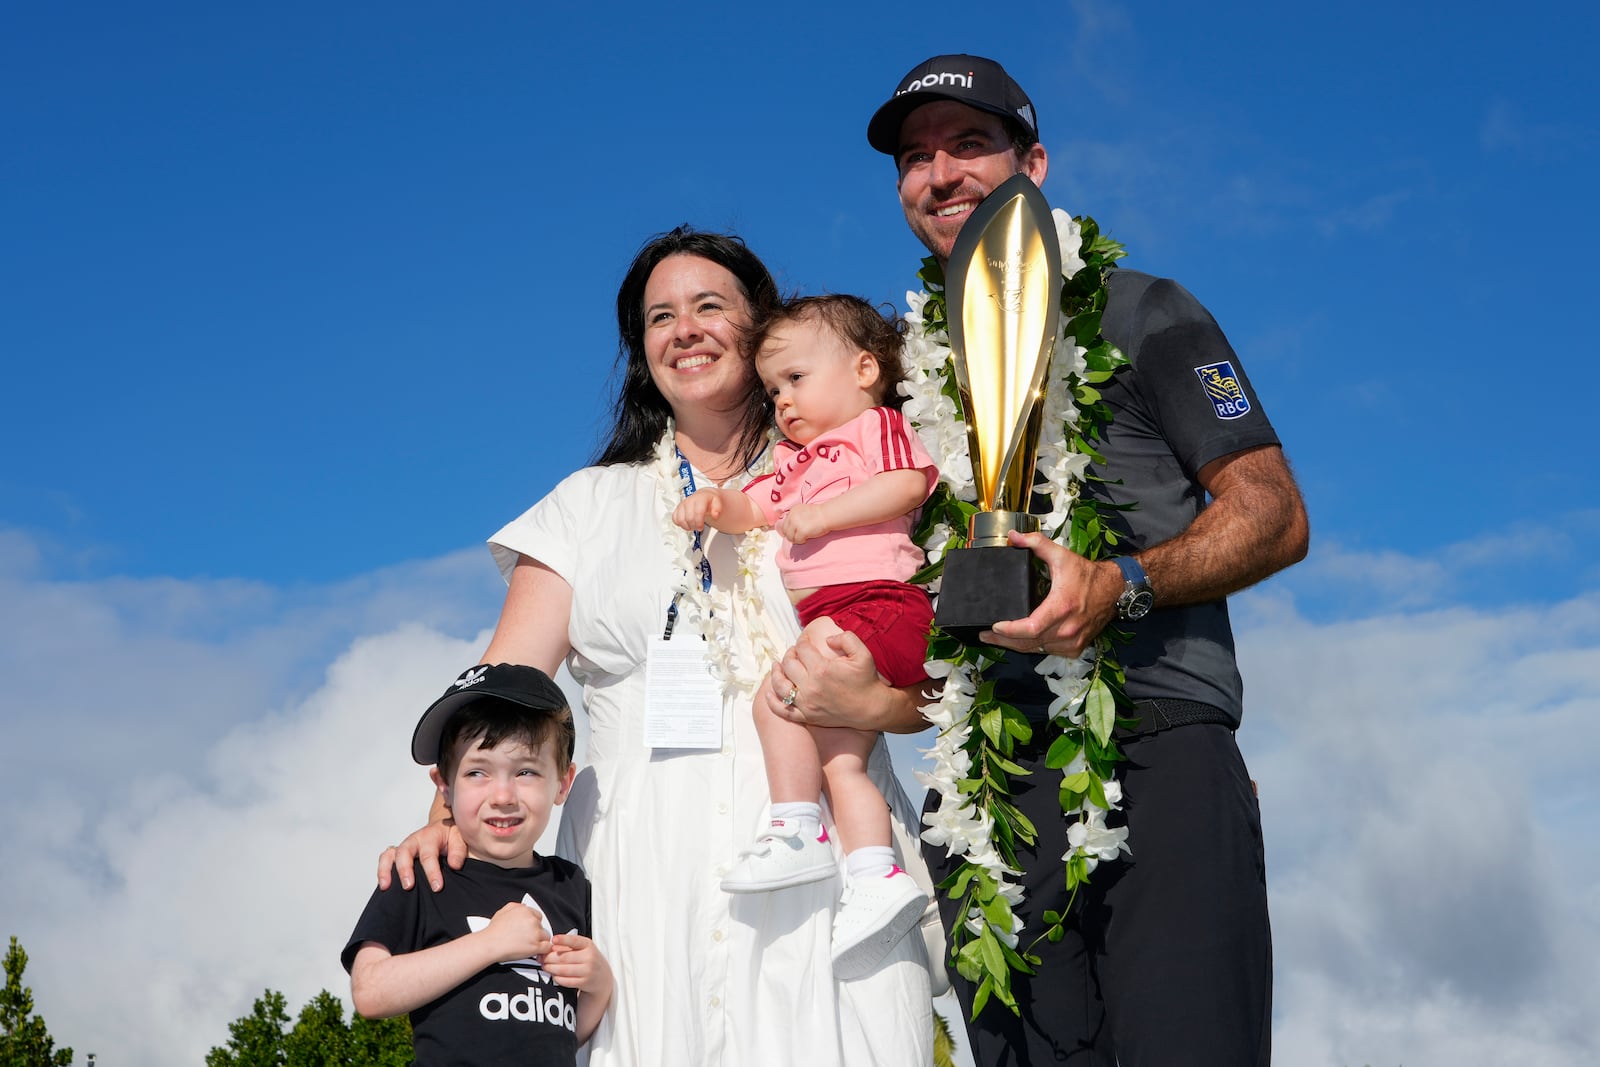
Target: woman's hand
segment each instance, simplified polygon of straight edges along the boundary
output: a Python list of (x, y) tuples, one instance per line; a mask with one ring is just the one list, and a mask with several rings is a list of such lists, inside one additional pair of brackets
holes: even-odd
[(767, 709), (780, 718), (805, 725), (909, 733), (918, 732), (928, 725), (918, 709), (925, 700), (918, 685), (897, 689), (879, 675), (871, 653), (861, 639), (825, 618), (813, 621), (792, 648), (772, 668), (767, 695)]
[(452, 822), (444, 821), (429, 824), (407, 836), (400, 844), (385, 849), (380, 856), (377, 874), (378, 888), (387, 891), (391, 882), (391, 872), (396, 873), (402, 890), (413, 889), (415, 863), (420, 861), (431, 888), (437, 893), (443, 885), (439, 856), (444, 853), (450, 869), (460, 870), (467, 856), (466, 844)]

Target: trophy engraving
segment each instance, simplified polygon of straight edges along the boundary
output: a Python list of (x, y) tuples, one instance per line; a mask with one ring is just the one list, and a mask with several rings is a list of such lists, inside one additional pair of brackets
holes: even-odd
[(940, 628), (968, 643), (996, 621), (1026, 617), (1044, 593), (1044, 577), (1031, 552), (1008, 545), (1007, 532), (1037, 530), (1038, 520), (1026, 512), (1034, 480), (1047, 376), (1059, 329), (1060, 250), (1048, 203), (1027, 175), (1017, 174), (995, 189), (972, 214), (957, 238), (946, 271), (946, 297), (950, 339), (980, 509), (969, 527), (969, 547), (947, 552), (935, 621)]

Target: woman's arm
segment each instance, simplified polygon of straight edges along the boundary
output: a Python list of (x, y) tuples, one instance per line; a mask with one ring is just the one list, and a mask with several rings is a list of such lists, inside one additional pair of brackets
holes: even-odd
[(538, 561), (526, 556), (520, 556), (510, 579), (507, 594), (495, 632), (479, 663), (512, 663), (535, 667), (552, 677), (571, 650), (568, 634), (572, 605), (572, 589), (566, 580)]

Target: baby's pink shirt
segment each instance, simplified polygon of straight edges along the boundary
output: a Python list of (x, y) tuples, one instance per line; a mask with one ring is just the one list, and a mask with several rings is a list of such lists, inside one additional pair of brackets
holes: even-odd
[[(816, 504), (832, 499), (881, 472), (915, 468), (926, 473), (925, 499), (937, 483), (938, 468), (900, 412), (878, 406), (803, 446), (784, 440), (775, 445), (774, 472), (756, 479), (744, 488), (773, 527), (796, 503)], [(924, 563), (923, 551), (909, 538), (920, 508), (889, 521), (827, 534), (797, 546), (784, 542), (777, 559), (787, 589), (809, 588), (872, 580), (908, 580)]]

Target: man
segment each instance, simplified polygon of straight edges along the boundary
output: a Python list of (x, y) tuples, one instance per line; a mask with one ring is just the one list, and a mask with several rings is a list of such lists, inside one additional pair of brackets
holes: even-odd
[[(1102, 333), (1130, 359), (1102, 391), (1113, 412), (1095, 494), (1108, 502), (1138, 504), (1111, 517), (1123, 532), (1121, 560), (1087, 561), (1038, 533), (1011, 537), (1047, 564), (1052, 584), (1044, 602), (1029, 618), (998, 623), (982, 640), (1013, 651), (996, 672), (1004, 698), (1042, 725), (1051, 695), (1033, 670), (1042, 652), (1076, 657), (1113, 619), (1134, 638), (1117, 649), (1141, 725), (1119, 736), (1125, 762), (1119, 765), (1131, 855), (1100, 866), (1077, 895), (1062, 942), (1035, 946), (1043, 961), (1035, 977), (1013, 976), (1020, 1017), (993, 999), (968, 1031), (979, 1064), (1250, 1065), (1270, 1060), (1271, 955), (1259, 810), (1233, 735), (1243, 710), (1225, 597), (1304, 558), (1309, 538), (1305, 509), (1278, 442), (1232, 348), (1207, 311), (1178, 284), (1129, 271), (1112, 271)], [(868, 124), (868, 143), (895, 159), (900, 202), (912, 231), (943, 264), (965, 220), (991, 190), (1018, 172), (1043, 185), (1049, 163), (1029, 97), (996, 62), (958, 54), (932, 58), (909, 72)], [(915, 698), (868, 677), (848, 636), (786, 655), (773, 689), (795, 688), (787, 718), (830, 726), (824, 707), (839, 708), (858, 726), (916, 730)], [(1018, 802), (1040, 832), (1036, 846), (1018, 851), (1027, 898), (1019, 913), (1033, 936), (1043, 929), (1042, 912), (1067, 906), (1061, 858), (1067, 849), (1054, 772), (1044, 766), (1043, 729), (1018, 756), (1032, 777), (1012, 776)], [(942, 848), (929, 848), (935, 879), (947, 865)], [(957, 979), (957, 990), (969, 1011), (973, 988)]]

